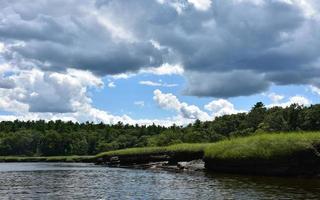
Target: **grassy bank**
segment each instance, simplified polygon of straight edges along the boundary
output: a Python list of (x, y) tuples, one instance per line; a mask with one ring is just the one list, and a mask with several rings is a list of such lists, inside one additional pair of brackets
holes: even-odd
[(250, 137), (238, 138), (219, 142), (211, 145), (205, 150), (204, 159), (206, 168), (211, 171), (218, 172), (258, 175), (295, 176), (316, 176), (320, 174), (320, 132), (315, 132), (313, 133), (290, 133), (268, 134), (255, 135)]
[(133, 148), (104, 152), (97, 155), (96, 158), (115, 156), (131, 156), (140, 155), (174, 153), (189, 153), (204, 152), (205, 158), (210, 158), (224, 160), (266, 159), (270, 159), (284, 156), (288, 156), (300, 151), (311, 150), (318, 154), (317, 149), (320, 145), (320, 132), (314, 132), (302, 133), (296, 132), (298, 133), (289, 133), (259, 134), (251, 136), (234, 138), (214, 143), (179, 144), (163, 147), (153, 147)]
[[(132, 148), (114, 151), (105, 152), (100, 154), (96, 156), (98, 163), (113, 164), (118, 164), (129, 165), (143, 163), (155, 162), (164, 161), (168, 161), (171, 163), (175, 163), (181, 161), (189, 161), (203, 158), (204, 151), (210, 144), (206, 143), (200, 144), (190, 144), (184, 143), (186, 144), (179, 144), (163, 147), (156, 147), (136, 148)], [(117, 158), (116, 160), (112, 159), (116, 156)]]
[(0, 156), (0, 162), (94, 162), (95, 160), (95, 156), (58, 156), (40, 157), (34, 157), (16, 156)]
[(298, 133), (287, 133), (259, 134), (251, 136), (239, 138), (234, 138), (214, 143), (196, 144), (180, 144), (164, 147), (133, 148), (106, 152), (99, 154), (96, 157), (101, 163), (126, 165), (162, 161), (167, 161), (174, 163), (181, 161), (188, 161), (198, 159), (203, 159), (208, 170), (219, 172), (251, 174), (276, 175), (315, 175), (320, 174), (320, 132)]
[(162, 154), (169, 153), (167, 154), (174, 153), (194, 153), (203, 152), (205, 148), (212, 144), (208, 143), (194, 143), (196, 144), (189, 143), (185, 143), (183, 144), (178, 144), (169, 146), (161, 147), (151, 147), (135, 148), (131, 148), (113, 151), (105, 152), (101, 153), (96, 156), (97, 158), (115, 156), (130, 156), (139, 155), (158, 154)]
[(320, 145), (320, 132), (311, 132), (309, 133), (289, 133), (267, 134), (261, 134), (248, 137), (236, 138), (215, 143), (211, 144), (205, 151), (205, 158), (210, 158), (220, 160), (240, 160), (263, 159), (273, 159), (290, 156), (296, 153), (304, 151), (312, 151), (317, 155)]

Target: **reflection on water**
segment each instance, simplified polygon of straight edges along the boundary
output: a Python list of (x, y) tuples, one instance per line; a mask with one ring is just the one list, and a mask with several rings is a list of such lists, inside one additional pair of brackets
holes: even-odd
[(0, 163), (0, 198), (5, 199), (246, 199), (320, 199), (320, 179), (286, 178), (255, 177), (231, 175), (225, 175), (198, 173), (193, 174), (185, 173), (177, 173), (161, 171), (125, 169), (100, 167), (88, 164), (46, 163)]

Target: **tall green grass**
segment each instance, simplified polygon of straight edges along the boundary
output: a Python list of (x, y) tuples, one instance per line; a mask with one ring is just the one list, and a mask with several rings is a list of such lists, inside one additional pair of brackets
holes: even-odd
[(175, 153), (184, 152), (189, 153), (187, 152), (194, 153), (199, 152), (203, 152), (205, 148), (209, 146), (211, 144), (207, 143), (182, 143), (184, 144), (179, 144), (163, 147), (151, 147), (131, 148), (101, 153), (96, 156), (98, 158), (102, 157), (119, 156), (142, 155), (155, 154)]
[(95, 158), (115, 156), (127, 156), (155, 154), (176, 153), (182, 152), (189, 153), (204, 152), (204, 158), (225, 160), (262, 159), (269, 159), (284, 156), (289, 156), (297, 152), (311, 150), (320, 157), (320, 154), (317, 149), (320, 145), (320, 132), (313, 132), (303, 133), (298, 132), (290, 133), (269, 133), (253, 135), (253, 136), (233, 138), (213, 143), (189, 143), (179, 144), (163, 147), (151, 147), (133, 148), (111, 151), (98, 154)]
[(286, 156), (289, 156), (295, 153), (308, 150), (312, 150), (316, 154), (318, 154), (316, 147), (320, 148), (319, 147), (320, 143), (320, 132), (312, 132), (308, 133), (288, 133), (260, 134), (252, 136), (240, 138), (235, 138), (228, 140), (218, 142), (211, 145), (205, 150), (205, 158), (223, 160), (234, 160), (257, 159), (269, 159)]

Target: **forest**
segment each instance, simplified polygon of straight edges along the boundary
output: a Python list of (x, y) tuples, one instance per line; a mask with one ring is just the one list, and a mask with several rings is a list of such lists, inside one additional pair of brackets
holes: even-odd
[(77, 155), (92, 155), (102, 152), (133, 147), (160, 146), (182, 143), (202, 143), (213, 142), (234, 137), (239, 137), (268, 132), (314, 131), (320, 130), (320, 104), (312, 105), (307, 107), (294, 104), (286, 108), (278, 107), (267, 108), (262, 102), (257, 102), (249, 112), (220, 116), (211, 121), (202, 122), (197, 120), (192, 124), (185, 126), (176, 126), (166, 127), (154, 125), (149, 126), (141, 125), (130, 125), (119, 122), (113, 125), (100, 123), (96, 124), (89, 122), (83, 123), (58, 121), (46, 121), (42, 120), (36, 121), (4, 121), (0, 122), (0, 156), (54, 156)]

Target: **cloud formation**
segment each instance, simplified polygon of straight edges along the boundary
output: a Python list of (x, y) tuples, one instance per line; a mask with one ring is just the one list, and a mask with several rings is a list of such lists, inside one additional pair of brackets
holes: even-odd
[(9, 72), (14, 74), (9, 77), (15, 87), (4, 88), (0, 88), (0, 95), (3, 103), (2, 104), (1, 109), (8, 111), (25, 112), (39, 112), (64, 113), (77, 111), (80, 107), (91, 103), (91, 99), (88, 97), (87, 90), (88, 87), (102, 87), (104, 82), (88, 71), (81, 71), (72, 69), (68, 69), (66, 73), (49, 72), (45, 72), (35, 69), (31, 70), (22, 70), (15, 72)]
[[(93, 107), (88, 88), (103, 88), (102, 78), (106, 76), (112, 77), (107, 87), (115, 87), (114, 79), (128, 78), (139, 73), (146, 73), (158, 75), (179, 75), (185, 77), (186, 83), (183, 94), (188, 95), (224, 98), (250, 95), (266, 91), (272, 85), (289, 85), (302, 84), (311, 85), (312, 91), (319, 94), (320, 82), (320, 5), (318, 0), (203, 0), (84, 0), (80, 1), (70, 0), (39, 0), (35, 3), (27, 0), (2, 0), (0, 4), (0, 110), (8, 112), (14, 112), (23, 119), (41, 118), (50, 119), (59, 118), (83, 121), (88, 120), (110, 122), (123, 121), (133, 123), (139, 122), (150, 123), (148, 119), (134, 120), (127, 116), (115, 116)], [(154, 94), (155, 101), (163, 108), (173, 110), (178, 113), (175, 120), (181, 122), (197, 119), (208, 120), (220, 115), (241, 112), (225, 99), (214, 100), (205, 106), (206, 112), (196, 106), (179, 101), (176, 96), (156, 90)], [(270, 94), (273, 105), (286, 106), (292, 103), (310, 104), (310, 100), (300, 96), (291, 97), (286, 103), (282, 95)], [(143, 81), (144, 85), (171, 87), (176, 85), (159, 82)], [(164, 124), (173, 120), (157, 121)]]
[(303, 106), (309, 106), (311, 103), (311, 101), (305, 97), (303, 96), (298, 95), (290, 97), (287, 101), (283, 102), (274, 102), (271, 104), (266, 106), (269, 107), (276, 107), (274, 106), (283, 107), (288, 107), (293, 104), (297, 104)]
[(157, 90), (154, 91), (154, 96), (153, 98), (156, 102), (161, 108), (169, 110), (173, 110), (177, 112), (179, 117), (181, 118), (194, 120), (198, 119), (204, 121), (208, 121), (212, 120), (216, 117), (228, 114), (233, 114), (241, 112), (246, 112), (244, 111), (235, 109), (233, 104), (230, 102), (224, 99), (220, 99), (212, 101), (203, 107), (207, 110), (211, 112), (211, 114), (209, 114), (198, 107), (194, 105), (188, 105), (188, 104), (184, 102), (180, 102), (176, 96), (170, 93), (164, 93), (157, 89)]
[(0, 37), (2, 44), (1, 51), (5, 51), (5, 59), (13, 65), (26, 68), (36, 66), (43, 70), (56, 71), (63, 71), (69, 68), (88, 70), (100, 76), (127, 73), (134, 73), (141, 70), (152, 71), (157, 74), (165, 74), (166, 63), (171, 66), (181, 65), (184, 69), (173, 68), (175, 74), (183, 74), (188, 82), (184, 94), (199, 96), (228, 97), (249, 95), (264, 91), (272, 84), (280, 85), (305, 84), (320, 86), (320, 57), (318, 51), (320, 47), (320, 6), (318, 0), (287, 0), (283, 1), (265, 0), (143, 0), (139, 1), (133, 0), (84, 0), (80, 2), (72, 0), (58, 1), (42, 0), (36, 3), (28, 1), (11, 1), (5, 0), (0, 3)]

